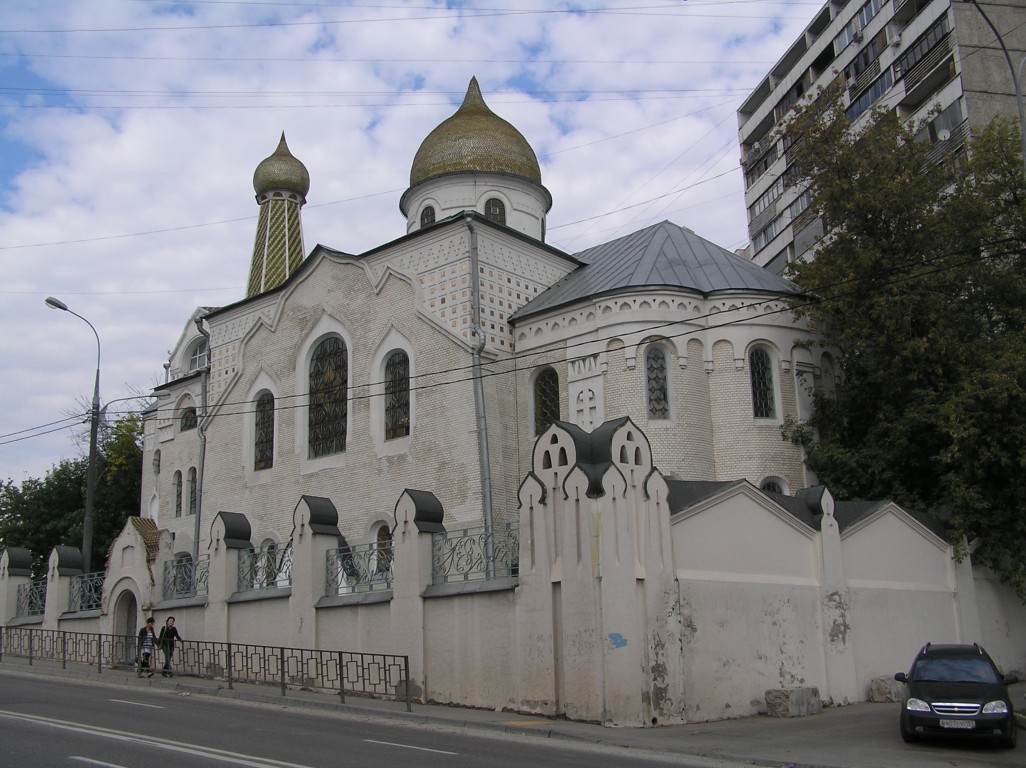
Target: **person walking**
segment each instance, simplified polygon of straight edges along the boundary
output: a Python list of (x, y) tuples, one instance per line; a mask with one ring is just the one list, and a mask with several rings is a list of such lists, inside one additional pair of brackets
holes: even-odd
[(154, 626), (154, 618), (151, 616), (146, 619), (145, 626), (138, 632), (138, 651), (140, 659), (140, 676), (142, 672), (144, 666), (148, 672), (147, 676), (152, 677), (154, 673), (152, 662), (152, 656), (156, 647), (157, 639)]
[(161, 628), (158, 640), (164, 655), (164, 662), (162, 672), (162, 676), (173, 677), (172, 659), (177, 641), (183, 640), (176, 626), (174, 617), (168, 617), (165, 622), (165, 625)]

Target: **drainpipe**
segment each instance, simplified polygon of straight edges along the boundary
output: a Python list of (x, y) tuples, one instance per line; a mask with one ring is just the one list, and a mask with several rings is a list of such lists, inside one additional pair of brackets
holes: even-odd
[(472, 307), (474, 318), (474, 332), (477, 337), (477, 343), (472, 353), (473, 361), (475, 404), (479, 442), (479, 462), (481, 474), (482, 498), (485, 532), (486, 578), (493, 579), (495, 574), (493, 528), (492, 494), (488, 440), (481, 361), (486, 338), (481, 320), (480, 277), (477, 237), (471, 214), (465, 211), (464, 215), (469, 234), (471, 270), (471, 285)]
[(202, 318), (196, 318), (195, 323), (199, 331), (205, 337), (207, 352), (207, 360), (201, 374), (201, 408), (199, 417), (197, 421), (197, 432), (200, 443), (197, 474), (196, 500), (196, 514), (194, 530), (194, 539), (192, 556), (193, 568), (195, 568), (199, 557), (199, 545), (201, 529), (201, 517), (206, 446), (206, 436), (205, 432), (207, 415), (208, 381), (210, 369), (210, 357), (211, 353), (210, 334), (204, 327)]

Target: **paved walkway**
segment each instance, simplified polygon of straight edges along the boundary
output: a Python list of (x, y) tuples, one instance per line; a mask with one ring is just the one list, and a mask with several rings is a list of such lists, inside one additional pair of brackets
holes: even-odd
[[(3, 656), (0, 673), (57, 676), (110, 685), (168, 690), (181, 695), (202, 695), (277, 706), (292, 707), (357, 716), (377, 717), (446, 728), (476, 728), (668, 753), (679, 756), (682, 765), (715, 768), (739, 764), (792, 768), (865, 768), (901, 765), (905, 768), (917, 766), (997, 766), (1026, 764), (1026, 741), (1015, 750), (999, 750), (987, 745), (904, 745), (897, 732), (897, 705), (865, 703), (826, 709), (816, 716), (785, 719), (756, 716), (733, 720), (651, 728), (607, 728), (592, 724), (506, 712), (414, 703), (409, 713), (404, 702), (348, 697), (344, 705), (338, 697), (319, 692), (289, 689), (283, 697), (279, 687), (236, 683), (230, 689), (225, 681), (189, 677), (161, 678), (137, 678), (134, 672), (106, 669), (100, 672), (80, 664), (63, 670), (59, 663), (35, 661), (31, 666), (25, 658)], [(1013, 685), (1013, 700), (1026, 712), (1026, 682)]]

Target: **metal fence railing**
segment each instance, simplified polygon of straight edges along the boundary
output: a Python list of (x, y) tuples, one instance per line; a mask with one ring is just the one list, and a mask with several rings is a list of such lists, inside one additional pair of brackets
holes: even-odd
[(101, 609), (106, 571), (98, 571), (87, 574), (82, 574), (72, 577), (70, 584), (68, 611), (73, 612), (95, 610)]
[(48, 582), (44, 579), (18, 586), (17, 592), (16, 617), (20, 618), (40, 615), (44, 615)]
[(329, 596), (357, 593), (383, 591), (392, 589), (392, 565), (394, 553), (392, 540), (382, 540), (366, 543), (354, 544), (330, 550), (326, 554), (326, 575), (325, 594)]
[(239, 591), (279, 589), (291, 586), (292, 580), (292, 549), (291, 543), (283, 548), (278, 548), (272, 545), (239, 551), (238, 566), (238, 579), (237, 586)]
[(480, 580), (517, 576), (519, 572), (519, 525), (512, 523), (493, 527), (490, 532), (483, 526), (453, 530), (432, 534), (432, 578), (434, 584)]
[(164, 566), (162, 590), (163, 600), (170, 600), (208, 595), (210, 555), (202, 555), (194, 562), (191, 557), (165, 561)]
[[(409, 656), (400, 655), (200, 641), (181, 641), (176, 644), (173, 657), (174, 674), (224, 680), (231, 689), (235, 683), (277, 685), (284, 696), (290, 687), (315, 689), (338, 695), (344, 704), (347, 695), (387, 698), (405, 702), (407, 711), (411, 711), (411, 694), (409, 682)], [(37, 660), (57, 661), (66, 668), (69, 663), (94, 665), (98, 671), (114, 668), (133, 670), (141, 676), (137, 637), (19, 627), (0, 627), (0, 663), (5, 655)]]

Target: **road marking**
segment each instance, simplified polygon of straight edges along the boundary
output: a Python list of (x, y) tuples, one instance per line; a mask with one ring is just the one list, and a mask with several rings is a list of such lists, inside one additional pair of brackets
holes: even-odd
[(124, 704), (132, 706), (160, 709), (164, 709), (164, 707), (160, 705), (156, 705), (138, 702), (116, 699), (110, 699), (111, 702)]
[(411, 745), (366, 739), (365, 742), (401, 748), (447, 755), (458, 755), (459, 753), (453, 752), (420, 747)]
[(100, 766), (103, 768), (128, 768), (125, 766), (104, 762), (80, 756), (71, 755), (69, 759), (76, 761), (87, 763), (91, 765)]
[(69, 721), (8, 711), (0, 709), (0, 718), (29, 722), (54, 728), (123, 742), (141, 745), (151, 749), (156, 748), (179, 753), (201, 757), (246, 768), (311, 768), (311, 766), (275, 760), (209, 747), (198, 746), (152, 736), (147, 736)]

